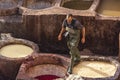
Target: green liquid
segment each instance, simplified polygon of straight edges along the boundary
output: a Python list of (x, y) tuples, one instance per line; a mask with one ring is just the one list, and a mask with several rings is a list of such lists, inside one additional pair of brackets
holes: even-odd
[(97, 10), (98, 13), (109, 16), (120, 16), (120, 0), (101, 0), (100, 4)]
[(72, 0), (67, 2), (66, 1), (63, 5), (63, 7), (64, 7), (72, 9), (81, 10), (85, 10), (89, 9), (93, 2), (92, 0), (91, 1), (79, 0)]

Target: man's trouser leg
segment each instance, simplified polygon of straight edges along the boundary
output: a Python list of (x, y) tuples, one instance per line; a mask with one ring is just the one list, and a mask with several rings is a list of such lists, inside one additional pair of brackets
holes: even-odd
[(72, 72), (73, 67), (74, 65), (74, 61), (75, 55), (73, 54), (71, 54), (71, 59), (70, 64), (68, 68), (68, 71), (67, 72), (71, 74)]
[(76, 34), (75, 35), (71, 35), (70, 46), (72, 47), (69, 48), (71, 53), (75, 55), (74, 60), (75, 61), (80, 61), (80, 52), (78, 48), (78, 46), (80, 39), (80, 32), (76, 32)]
[(75, 44), (75, 48), (74, 49), (73, 47), (75, 56), (74, 61), (77, 62), (75, 61), (80, 61), (80, 52), (78, 48), (79, 40), (78, 38)]
[(70, 65), (68, 69), (68, 72), (71, 73), (72, 73), (73, 66), (75, 65), (75, 61), (78, 60), (80, 60), (80, 56), (79, 53), (80, 55), (78, 48), (77, 48), (79, 41), (79, 35), (70, 35), (70, 38), (67, 43), (69, 50), (70, 48), (71, 60)]

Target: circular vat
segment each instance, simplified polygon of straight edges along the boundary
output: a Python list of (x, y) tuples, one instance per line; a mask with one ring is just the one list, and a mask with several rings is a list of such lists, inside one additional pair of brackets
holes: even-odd
[(119, 6), (120, 4), (120, 0), (108, 0), (110, 1), (106, 0), (100, 0), (100, 2), (96, 11), (98, 13), (102, 15), (109, 16), (120, 16), (120, 10)]
[(20, 39), (12, 38), (14, 39), (2, 40), (0, 42), (0, 55), (8, 58), (23, 58), (31, 55), (39, 51), (39, 50), (38, 46), (34, 43), (30, 41), (24, 39)]
[(17, 6), (17, 0), (0, 0), (0, 16), (5, 16), (12, 15), (16, 14), (18, 9)]
[(3, 37), (1, 41), (0, 39), (0, 66), (1, 64), (0, 69), (0, 80), (9, 80), (7, 79), (11, 80), (15, 80), (17, 75), (19, 71), (19, 69), (22, 63), (29, 60), (33, 59), (32, 56), (33, 54), (39, 51), (39, 50), (38, 46), (34, 43), (30, 41), (24, 39), (20, 39), (12, 38), (12, 37), (8, 39), (5, 39), (5, 36), (3, 40)]
[(97, 57), (84, 57), (82, 58), (80, 63), (78, 65), (74, 66), (73, 70), (73, 74), (74, 74), (78, 75), (82, 77), (86, 80), (99, 80), (97, 79), (102, 80), (118, 80), (118, 78), (120, 74), (120, 66), (119, 62), (116, 62), (118, 61), (111, 59), (113, 58), (99, 57), (95, 56)]
[(23, 4), (23, 8), (24, 7), (31, 9), (35, 9), (35, 10), (39, 9), (43, 9), (54, 6), (55, 4), (55, 0), (24, 0)]
[(93, 0), (62, 0), (61, 6), (66, 8), (78, 10), (88, 10), (91, 6), (93, 2)]
[[(65, 77), (65, 76), (67, 69), (69, 63), (68, 58), (55, 54), (37, 54), (33, 56), (34, 58), (34, 60), (33, 61), (29, 61), (23, 65), (23, 67), (21, 69), (22, 73), (21, 71), (21, 75), (25, 75), (28, 76), (23, 78), (25, 79), (32, 79), (47, 80), (52, 80), (58, 78)], [(20, 76), (18, 77), (24, 77), (22, 76), (18, 75)]]

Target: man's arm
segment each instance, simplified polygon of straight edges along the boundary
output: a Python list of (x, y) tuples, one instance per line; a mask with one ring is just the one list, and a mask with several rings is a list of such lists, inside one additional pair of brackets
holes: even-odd
[(62, 40), (62, 35), (65, 31), (65, 28), (63, 26), (58, 36), (58, 40)]
[(85, 41), (85, 27), (78, 21), (76, 21), (75, 26), (79, 27), (77, 28), (81, 30), (82, 28), (82, 37), (81, 41), (84, 45)]
[(85, 27), (83, 27), (82, 30), (82, 37), (81, 41), (84, 45), (85, 41)]

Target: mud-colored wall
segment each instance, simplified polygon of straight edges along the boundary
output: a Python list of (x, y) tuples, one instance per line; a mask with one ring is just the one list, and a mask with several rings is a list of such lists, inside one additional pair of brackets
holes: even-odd
[[(47, 52), (64, 53), (68, 53), (68, 49), (67, 48), (65, 39), (61, 40), (63, 41), (59, 41), (58, 42), (57, 37), (59, 33), (61, 28), (62, 23), (63, 19), (64, 21), (65, 15), (26, 15), (24, 16), (23, 17), (23, 22), (21, 18), (16, 17), (16, 19), (10, 18), (4, 18), (5, 22), (4, 20), (3, 22), (1, 18), (0, 25), (0, 33), (13, 33), (11, 34), (15, 37), (23, 38), (36, 42), (40, 46), (41, 52)], [(107, 20), (99, 20), (94, 18), (96, 17), (75, 16), (86, 28), (86, 42), (83, 46), (80, 42), (79, 48), (80, 50), (87, 49), (91, 50), (92, 52), (96, 54), (109, 55), (118, 55), (119, 49), (118, 39), (120, 30), (120, 23), (119, 21)]]
[(22, 17), (17, 15), (15, 16), (8, 16), (0, 17), (0, 33), (11, 33), (12, 35), (13, 36), (19, 38), (25, 38), (26, 36), (25, 30), (26, 30), (23, 24)]
[(115, 55), (119, 54), (118, 53), (118, 34), (120, 30), (119, 26), (120, 26), (118, 23), (120, 22), (109, 20), (96, 20), (95, 26), (96, 25), (92, 32), (92, 35), (91, 36), (94, 40), (91, 42), (94, 44), (94, 48), (96, 49), (92, 49), (93, 51), (94, 52), (98, 52), (96, 53), (107, 55), (112, 55), (110, 54)]
[[(96, 54), (108, 55), (118, 55), (118, 34), (120, 30), (119, 25), (120, 27), (120, 25), (119, 21), (105, 20), (98, 20), (94, 18), (96, 17), (75, 16), (86, 28), (86, 42), (83, 46), (80, 42), (79, 49), (82, 50), (86, 48), (90, 50)], [(65, 40), (64, 38), (62, 41), (58, 41), (57, 38), (57, 37), (59, 33), (61, 28), (62, 23), (63, 19), (64, 21), (65, 15), (46, 15), (32, 16), (28, 15), (23, 17), (25, 23), (24, 23), (28, 33), (28, 39), (29, 39), (38, 43), (40, 46), (41, 51), (45, 52), (49, 52), (64, 53), (68, 52), (68, 51)]]
[[(19, 10), (17, 10), (17, 11), (16, 15), (4, 16), (5, 17), (1, 16), (0, 19), (0, 33), (13, 33), (13, 36), (16, 37), (23, 38), (36, 42), (40, 46), (41, 52), (47, 52), (64, 53), (68, 53), (68, 49), (67, 48), (65, 39), (61, 40), (63, 41), (59, 41), (58, 42), (57, 37), (60, 31), (62, 23), (67, 13), (72, 13), (73, 15), (77, 15), (75, 16), (86, 28), (86, 42), (84, 45), (80, 43), (79, 48), (80, 50), (87, 49), (88, 49), (94, 53), (100, 55), (98, 54), (107, 55), (118, 55), (119, 48), (118, 47), (118, 34), (120, 31), (120, 21), (116, 20), (108, 19), (97, 19), (96, 16), (97, 16), (94, 10), (96, 5), (98, 4), (99, 0), (95, 0), (95, 1), (90, 10), (80, 11), (82, 10), (72, 10), (61, 7), (60, 6), (60, 1), (58, 0), (52, 0), (53, 4), (54, 2), (58, 2), (54, 6), (46, 9), (39, 10), (29, 9), (22, 6), (23, 5), (29, 0), (23, 1), (25, 0), (18, 0), (19, 7), (16, 9), (19, 9), (22, 10), (21, 14), (18, 13), (20, 13)], [(35, 1), (31, 0), (30, 0), (31, 3)], [(49, 1), (51, 0), (47, 0), (45, 1)], [(19, 15), (20, 17), (17, 16)]]

